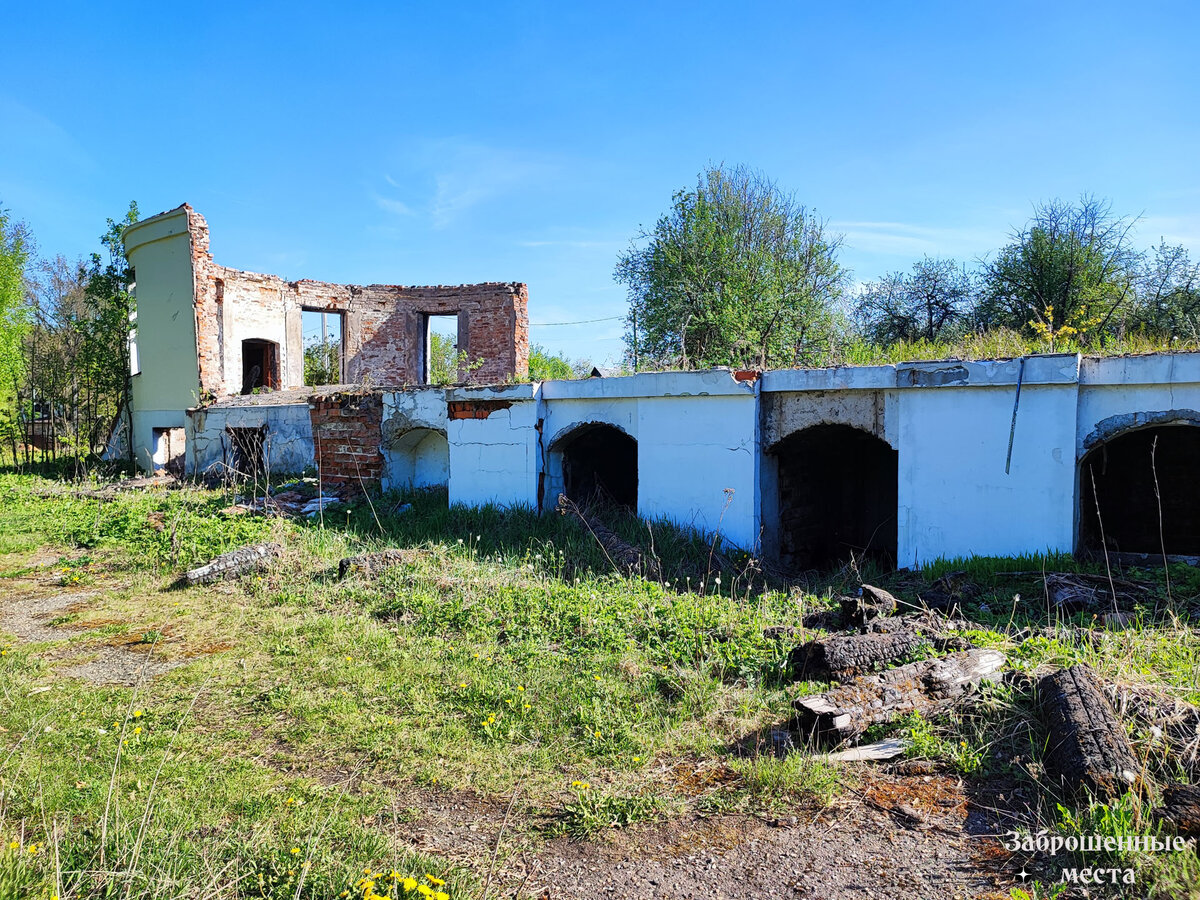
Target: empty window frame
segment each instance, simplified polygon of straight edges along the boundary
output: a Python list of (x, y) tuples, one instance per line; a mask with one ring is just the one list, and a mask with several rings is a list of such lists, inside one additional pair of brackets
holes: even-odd
[(310, 309), (302, 309), (302, 326), (304, 350), (304, 385), (331, 385), (343, 383), (345, 379), (344, 362), (344, 314), (337, 311)]

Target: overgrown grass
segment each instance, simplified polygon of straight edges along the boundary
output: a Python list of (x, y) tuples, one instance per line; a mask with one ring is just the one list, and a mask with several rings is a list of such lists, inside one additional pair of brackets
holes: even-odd
[[(387, 497), (310, 521), (269, 520), (231, 512), (229, 493), (191, 488), (94, 499), (44, 479), (0, 475), (0, 591), (33, 599), (69, 594), (72, 602), (51, 616), (61, 634), (42, 644), (0, 637), (0, 836), (41, 851), (0, 861), (0, 884), (20, 878), (63, 897), (111, 896), (336, 897), (365, 877), (381, 895), (430, 872), (453, 898), (477, 893), (483, 864), (421, 856), (395, 836), (395, 823), (444, 805), (483, 804), (498, 818), (516, 793), (513, 828), (538, 841), (546, 821), (576, 836), (650, 821), (688, 808), (829, 801), (845, 784), (846, 771), (803, 755), (730, 759), (743, 737), (786, 721), (795, 694), (824, 686), (786, 684), (785, 662), (792, 643), (763, 637), (764, 626), (793, 626), (803, 638), (805, 615), (828, 607), (830, 598), (763, 581), (746, 559), (672, 528), (626, 519), (615, 524), (621, 534), (662, 561), (663, 582), (618, 576), (590, 534), (571, 519), (521, 510), (447, 508), (444, 492)], [(1005, 649), (1018, 671), (1085, 660), (1108, 676), (1150, 682), (1196, 700), (1200, 643), (1186, 621), (1158, 619), (1158, 587), (1152, 589), (1136, 629), (1097, 632), (1092, 642), (1017, 633), (1053, 623), (1037, 595), (1041, 571), (1080, 568), (1067, 558), (947, 561), (922, 574), (885, 576), (882, 584), (908, 600), (932, 577), (958, 570), (977, 586), (963, 608), (982, 627), (973, 640)], [(997, 688), (967, 715), (900, 723), (923, 754), (973, 778), (1015, 773), (1035, 783), (1029, 766), (1039, 740), (1026, 687)], [(267, 538), (284, 542), (288, 552), (270, 571), (219, 586), (174, 588), (179, 571), (234, 546)], [(63, 678), (60, 668), (115, 649), (179, 666), (134, 688)], [(336, 578), (339, 557), (384, 547), (410, 547), (408, 560), (376, 578)], [(725, 766), (733, 773), (698, 792), (678, 772), (682, 761)], [(1184, 571), (1172, 579), (1177, 609), (1194, 602), (1200, 579)], [(832, 572), (816, 587), (838, 589), (851, 576)], [(1142, 741), (1150, 765), (1167, 765)]]

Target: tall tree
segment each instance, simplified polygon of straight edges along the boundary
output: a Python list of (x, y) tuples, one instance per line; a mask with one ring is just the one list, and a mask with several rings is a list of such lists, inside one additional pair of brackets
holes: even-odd
[(1134, 220), (1113, 215), (1109, 202), (1085, 195), (1077, 205), (1056, 200), (1039, 205), (1030, 221), (984, 270), (984, 293), (978, 313), (984, 327), (1000, 325), (1047, 337), (1052, 345), (1058, 338), (1075, 337), (1087, 344), (1115, 330), (1130, 306), (1141, 257), (1128, 243)]
[(29, 233), (22, 223), (14, 222), (8, 212), (0, 207), (0, 438), (6, 442), (11, 450), (14, 465), (18, 464), (17, 440), (20, 434), (21, 409), (19, 400), (25, 371), (24, 342), (30, 326), (30, 318), (26, 300), (27, 281), (26, 269), (31, 253)]
[(865, 286), (855, 303), (854, 318), (866, 337), (874, 343), (885, 345), (901, 341), (925, 340), (931, 342), (953, 336), (962, 330), (968, 315), (973, 292), (973, 279), (958, 263), (949, 259), (927, 257), (913, 265), (911, 272), (895, 272)]
[(1131, 318), (1131, 327), (1159, 338), (1173, 338), (1200, 339), (1200, 262), (1193, 263), (1184, 246), (1169, 246), (1163, 239), (1147, 259), (1137, 284), (1137, 296)]
[(614, 278), (627, 287), (630, 300), (627, 328), (628, 349), (637, 362), (688, 368), (722, 365), (792, 366), (816, 361), (826, 350), (837, 328), (836, 303), (842, 295), (846, 274), (836, 259), (841, 238), (827, 233), (824, 222), (762, 174), (741, 166), (735, 168), (711, 167), (700, 174), (696, 188), (675, 193), (670, 211), (662, 216), (651, 231), (643, 231), (617, 262)]

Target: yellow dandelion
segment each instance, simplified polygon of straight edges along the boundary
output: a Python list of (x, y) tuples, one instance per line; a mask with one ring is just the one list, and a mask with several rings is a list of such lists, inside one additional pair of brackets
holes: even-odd
[(636, 756), (634, 757), (633, 758), (633, 762), (637, 763), (641, 761), (641, 757), (640, 756)]
[(402, 883), (402, 887), (405, 892), (411, 892), (416, 889), (418, 883), (413, 877), (406, 877)]
[(420, 884), (417, 887), (417, 892), (424, 896), (432, 896), (434, 892), (431, 888), (424, 884)]
[(595, 739), (596, 738), (600, 738), (601, 736), (601, 732), (597, 730), (594, 734)]
[(531, 709), (531, 705), (529, 704), (524, 704), (524, 709)]
[(284, 801), (286, 805), (292, 805), (296, 803), (296, 799), (293, 797), (289, 797)]
[(434, 896), (434, 900), (449, 900), (449, 894), (443, 891), (438, 891)]
[(445, 881), (427, 873), (426, 873), (425, 877), (434, 885), (439, 887), (444, 885)]
[(459, 687), (461, 688), (465, 688), (467, 687), (467, 683), (465, 682), (460, 682)]
[(525, 690), (524, 686), (518, 686), (517, 689), (520, 692), (524, 692)]
[(139, 709), (139, 710), (134, 711), (133, 716), (135, 718), (139, 718), (143, 716), (143, 711)]
[(136, 735), (141, 733), (142, 732), (142, 728), (140, 726), (136, 726), (133, 732)]
[(293, 855), (298, 855), (300, 852), (300, 848), (293, 848), (289, 851)]

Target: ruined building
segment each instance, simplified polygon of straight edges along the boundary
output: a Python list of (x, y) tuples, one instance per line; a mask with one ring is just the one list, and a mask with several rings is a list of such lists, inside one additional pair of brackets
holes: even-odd
[(429, 287), (340, 285), (239, 271), (215, 263), (209, 250), (209, 229), (202, 216), (186, 204), (130, 226), (123, 232), (124, 249), (134, 273), (137, 324), (133, 350), (133, 443), (140, 466), (175, 462), (184, 456), (185, 411), (237, 396), (304, 388), (304, 312), (321, 312), (337, 346), (336, 357), (342, 370), (338, 382), (398, 387), (429, 382), (429, 321), (432, 316), (458, 316), (458, 349), (478, 365), (465, 373), (467, 380), (479, 383), (508, 382), (526, 377), (528, 364), (527, 290), (525, 284), (505, 283)]
[[(137, 275), (139, 376), (135, 377), (134, 439), (144, 467), (176, 457), (192, 475), (224, 468), (281, 473), (317, 466), (324, 490), (446, 486), (450, 503), (520, 505), (549, 511), (560, 492), (583, 500), (597, 488), (642, 517), (668, 519), (757, 552), (794, 571), (868, 555), (904, 567), (960, 556), (1083, 551), (1200, 556), (1200, 507), (1195, 460), (1200, 459), (1200, 354), (1180, 353), (1101, 359), (1062, 354), (979, 362), (947, 361), (820, 369), (646, 373), (614, 378), (518, 384), (526, 369), (526, 291), (522, 284), (492, 284), (453, 288), (350, 287), (284, 280), (223, 269), (210, 261), (203, 221), (186, 206), (129, 228), (125, 245)], [(347, 385), (299, 390), (300, 313), (309, 307), (339, 314)], [(425, 385), (429, 314), (458, 310), (460, 347), (486, 359), (467, 384), (445, 387)]]

